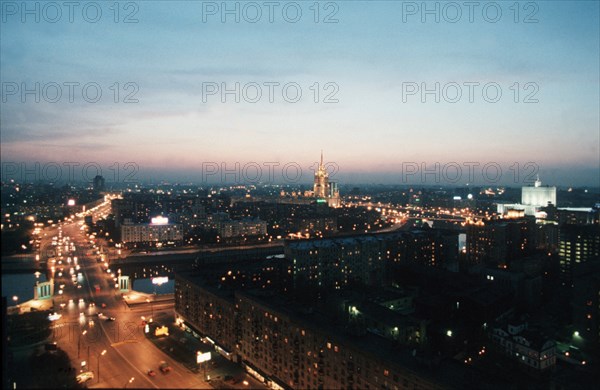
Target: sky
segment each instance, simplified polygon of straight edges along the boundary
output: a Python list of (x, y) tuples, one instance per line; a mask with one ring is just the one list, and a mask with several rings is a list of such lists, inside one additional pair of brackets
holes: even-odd
[(531, 182), (538, 173), (545, 184), (564, 186), (600, 186), (600, 59), (599, 1), (549, 1), (515, 2), (480, 2), (472, 9), (460, 2), (344, 1), (249, 2), (163, 1), (111, 2), (76, 2), (71, 10), (61, 2), (1, 2), (0, 73), (2, 88), (0, 123), (2, 178), (27, 175), (39, 163), (38, 177), (52, 176), (44, 167), (76, 163), (75, 176), (84, 177), (83, 168), (91, 165), (109, 180), (123, 180), (128, 172), (138, 180), (253, 181), (259, 172), (261, 182), (310, 182), (322, 149), (333, 177), (342, 184), (358, 183), (485, 184), (518, 185)]

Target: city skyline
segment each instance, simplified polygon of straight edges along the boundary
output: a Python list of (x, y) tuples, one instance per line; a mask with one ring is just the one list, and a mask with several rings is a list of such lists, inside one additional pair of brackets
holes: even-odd
[(3, 316), (3, 388), (141, 388), (294, 390), (315, 389), (588, 389), (600, 378), (600, 0), (449, 1), (336, 0), (198, 0), (32, 1), (0, 0), (0, 239)]
[[(66, 9), (56, 23), (47, 22), (55, 15), (41, 6), (38, 15), (25, 15), (22, 9), (3, 8), (1, 145), (3, 163), (97, 163), (108, 180), (111, 164), (137, 163), (139, 181), (201, 181), (203, 163), (227, 164), (299, 163), (304, 172), (302, 183), (310, 183), (319, 149), (325, 149), (325, 159), (340, 167), (334, 179), (341, 184), (366, 183), (438, 185), (433, 179), (402, 182), (402, 165), (466, 164), (499, 164), (503, 169), (502, 181), (478, 179), (472, 185), (525, 185), (522, 168), (516, 181), (514, 167), (533, 162), (546, 185), (599, 187), (598, 12), (598, 2), (539, 2), (533, 9), (521, 2), (518, 14), (506, 4), (501, 4), (501, 17), (494, 23), (492, 10), (484, 16), (477, 8), (470, 23), (466, 7), (456, 24), (451, 22), (453, 11), (440, 2), (438, 15), (409, 7), (419, 2), (358, 2), (320, 3), (318, 16), (308, 3), (299, 3), (303, 15), (296, 23), (276, 10), (270, 23), (265, 8), (256, 24), (250, 20), (254, 14), (241, 3), (229, 2), (232, 10), (238, 3), (239, 15), (223, 13), (219, 2), (163, 3), (146, 1), (128, 9), (122, 4), (118, 15), (106, 5), (98, 22), (90, 24), (77, 9), (70, 23)], [(78, 87), (95, 82), (103, 94), (97, 103), (87, 102)], [(280, 89), (291, 82), (302, 91), (302, 99), (294, 103), (293, 89), (284, 95)], [(233, 89), (239, 83), (239, 94), (222, 95), (222, 87)], [(468, 184), (466, 167), (457, 185)], [(22, 91), (37, 88), (39, 99)], [(263, 94), (257, 102), (252, 102), (258, 86)], [(266, 96), (270, 85), (274, 86), (273, 102)], [(73, 103), (69, 102), (69, 85), (74, 85)], [(437, 88), (438, 96), (421, 92)], [(496, 103), (494, 93), (500, 88), (502, 95)], [(455, 103), (457, 86), (463, 95)], [(468, 97), (471, 86), (474, 90), (472, 104)], [(62, 89), (58, 98), (55, 83)], [(493, 87), (482, 94), (484, 85)], [(122, 23), (128, 18), (136, 23)]]

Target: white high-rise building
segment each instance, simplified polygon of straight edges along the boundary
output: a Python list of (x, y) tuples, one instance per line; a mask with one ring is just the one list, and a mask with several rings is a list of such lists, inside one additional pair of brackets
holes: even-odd
[(533, 186), (528, 186), (522, 187), (522, 195), (521, 204), (530, 206), (541, 207), (546, 207), (550, 203), (556, 206), (556, 187), (543, 186), (538, 176)]
[(538, 216), (545, 218), (541, 212), (540, 214), (540, 208), (548, 206), (549, 202), (556, 207), (556, 187), (543, 186), (538, 176), (533, 186), (526, 186), (522, 187), (522, 195), (521, 203), (513, 204), (497, 204), (497, 212), (500, 214), (505, 214), (510, 210), (523, 210), (525, 215)]

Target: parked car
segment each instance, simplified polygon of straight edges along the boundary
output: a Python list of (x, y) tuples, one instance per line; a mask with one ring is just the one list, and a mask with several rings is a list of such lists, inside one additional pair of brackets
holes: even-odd
[(150, 370), (147, 371), (147, 374), (152, 377), (154, 377), (156, 375), (155, 371), (150, 369)]

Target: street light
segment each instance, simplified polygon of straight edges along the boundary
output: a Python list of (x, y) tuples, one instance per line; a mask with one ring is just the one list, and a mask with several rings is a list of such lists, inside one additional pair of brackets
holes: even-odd
[(148, 298), (146, 300), (147, 303), (150, 303), (151, 307), (151, 318), (153, 318), (153, 301), (149, 301), (151, 300)]
[(206, 373), (206, 366), (211, 359), (211, 352), (202, 353), (201, 351), (197, 351), (197, 356), (196, 361), (197, 359), (197, 364), (201, 365), (204, 371), (204, 378), (205, 382), (209, 378)]
[(132, 383), (135, 379), (134, 377), (131, 377), (128, 382), (124, 385), (124, 388), (126, 388), (128, 384)]
[(87, 332), (87, 330), (85, 330), (79, 334), (78, 343), (78, 358), (80, 358), (80, 354), (81, 340), (81, 336), (86, 334)]
[(99, 355), (98, 353), (97, 360), (97, 366), (98, 382), (99, 384), (100, 378), (100, 368), (99, 370), (100, 364), (100, 357), (106, 354), (107, 350), (103, 350)]

